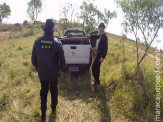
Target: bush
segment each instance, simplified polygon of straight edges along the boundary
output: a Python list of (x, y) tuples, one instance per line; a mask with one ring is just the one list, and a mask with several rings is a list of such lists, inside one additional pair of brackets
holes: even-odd
[(26, 19), (23, 23), (23, 26), (26, 27), (28, 26), (28, 21)]

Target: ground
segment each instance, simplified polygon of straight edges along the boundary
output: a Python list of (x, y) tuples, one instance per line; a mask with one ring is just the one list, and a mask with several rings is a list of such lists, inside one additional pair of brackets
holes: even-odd
[[(50, 93), (48, 99), (48, 103), (47, 120), (45, 121), (53, 122), (54, 120), (58, 122), (84, 122), (82, 121), (91, 122), (115, 122), (142, 121), (146, 121), (151, 122), (155, 120), (155, 100), (154, 96), (155, 92), (155, 76), (154, 72), (155, 66), (155, 59), (149, 55), (145, 59), (142, 64), (143, 74), (145, 78), (145, 81), (150, 92), (149, 92), (148, 96), (150, 99), (148, 102), (147, 100), (138, 84), (135, 80), (136, 49), (133, 42), (126, 40), (125, 52), (125, 56), (123, 57), (122, 50), (122, 43), (120, 42), (121, 38), (113, 35), (109, 35), (109, 50), (106, 58), (101, 67), (101, 75), (100, 79), (101, 81), (101, 85), (95, 89), (91, 86), (91, 82), (92, 76), (91, 71), (80, 73), (70, 73), (66, 72), (60, 76), (58, 80), (59, 96), (59, 103), (57, 108), (56, 115), (51, 113), (50, 104)], [(0, 121), (5, 122), (11, 121), (22, 122), (20, 121), (26, 122), (30, 121), (35, 122), (39, 121), (41, 112), (40, 109), (40, 97), (39, 95), (40, 85), (37, 73), (35, 69), (31, 63), (31, 52), (35, 38), (36, 39), (41, 33), (31, 36), (7, 39), (0, 42), (0, 92)], [(125, 59), (125, 64), (126, 68), (122, 71), (122, 64), (123, 58)], [(161, 74), (161, 84), (163, 83), (163, 79)], [(161, 100), (161, 105), (163, 105), (163, 101)], [(161, 94), (163, 93), (161, 89)], [(162, 61), (161, 64), (162, 67)]]

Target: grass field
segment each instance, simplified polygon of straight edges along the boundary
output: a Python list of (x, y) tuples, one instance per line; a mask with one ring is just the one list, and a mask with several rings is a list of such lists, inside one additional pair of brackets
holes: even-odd
[[(126, 40), (125, 41), (128, 45), (125, 46), (125, 64), (126, 68), (122, 72), (122, 61), (123, 59), (121, 38), (113, 35), (109, 35), (109, 50), (106, 58), (101, 67), (101, 85), (95, 89), (91, 87), (91, 83), (92, 76), (90, 71), (83, 73), (70, 73), (66, 72), (59, 77), (58, 85), (59, 91), (59, 103), (57, 109), (56, 115), (51, 113), (50, 104), (50, 93), (48, 97), (47, 121), (51, 122), (55, 121), (60, 122), (127, 122), (135, 121), (140, 122), (151, 122), (155, 121), (155, 72), (154, 74), (155, 66), (155, 59), (149, 56), (147, 56), (143, 62), (142, 67), (145, 80), (148, 90), (149, 88), (148, 101), (142, 91), (140, 87), (137, 83), (134, 78), (135, 74), (136, 53), (136, 49), (133, 42)], [(37, 73), (31, 63), (31, 51), (33, 46), (34, 40), (41, 34), (37, 34), (34, 36), (22, 37), (15, 39), (8, 39), (0, 42), (0, 112), (0, 121), (5, 122), (35, 122), (40, 121), (40, 97), (39, 95), (40, 85)], [(163, 77), (161, 74), (161, 84), (163, 87)], [(161, 98), (161, 106), (163, 106), (163, 101)], [(161, 88), (161, 95), (163, 95), (163, 92)], [(162, 121), (163, 120), (163, 116), (161, 116)], [(161, 61), (161, 65), (163, 68), (162, 63)]]

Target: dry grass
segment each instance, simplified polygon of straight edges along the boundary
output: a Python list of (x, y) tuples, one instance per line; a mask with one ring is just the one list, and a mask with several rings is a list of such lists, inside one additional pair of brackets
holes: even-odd
[[(154, 78), (154, 59), (150, 57), (146, 57), (143, 63), (144, 74), (148, 87), (151, 91), (149, 95), (151, 99), (148, 106), (144, 108), (143, 107), (145, 100), (141, 90), (134, 80), (135, 55), (135, 49), (130, 46), (125, 46), (126, 52), (126, 69), (125, 74), (122, 74), (122, 45), (119, 41), (120, 39), (114, 36), (109, 35), (109, 51), (107, 57), (102, 65), (101, 70), (101, 85), (95, 89), (92, 88), (90, 83), (92, 78), (91, 72), (89, 71), (85, 73), (75, 74), (77, 73), (65, 73), (59, 77), (59, 81), (58, 85), (59, 89), (59, 103), (57, 109), (56, 115), (51, 113), (50, 106), (50, 94), (48, 97), (48, 102), (47, 121), (51, 122), (55, 121), (62, 122), (107, 122), (111, 121), (116, 122), (141, 121), (151, 121), (154, 117), (154, 84), (153, 86)], [(13, 121), (14, 122), (26, 122), (30, 121), (34, 122), (40, 120), (40, 98), (39, 94), (40, 86), (39, 80), (36, 72), (30, 61), (31, 56), (31, 52), (34, 41), (39, 34), (24, 38), (6, 40), (0, 42), (0, 92), (0, 121), (5, 122)], [(163, 82), (161, 76), (161, 85)], [(161, 90), (161, 94), (163, 93)]]

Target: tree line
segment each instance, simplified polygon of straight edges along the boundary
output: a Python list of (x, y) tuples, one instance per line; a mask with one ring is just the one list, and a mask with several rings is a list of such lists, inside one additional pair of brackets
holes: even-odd
[[(66, 3), (65, 5), (60, 12), (60, 13), (62, 17), (58, 20), (53, 20), (58, 23), (62, 26), (60, 26), (62, 31), (70, 27), (79, 27), (83, 29), (87, 32), (89, 32), (95, 29), (97, 24), (101, 21), (106, 22), (104, 23), (108, 24), (110, 19), (116, 17), (116, 12), (110, 12), (110, 11), (106, 9), (103, 11), (105, 11), (104, 13), (99, 10), (93, 3), (83, 2), (80, 7), (78, 13), (75, 13), (75, 11), (73, 5), (70, 3)], [(27, 4), (27, 13), (32, 23), (36, 23), (39, 15), (40, 15), (42, 11), (43, 1), (41, 0), (30, 0)], [(10, 6), (5, 3), (1, 4), (0, 5), (0, 21), (2, 24), (2, 20), (9, 17), (11, 13)], [(69, 20), (68, 17), (70, 13), (71, 18)], [(75, 17), (77, 18), (75, 22), (74, 16)]]

